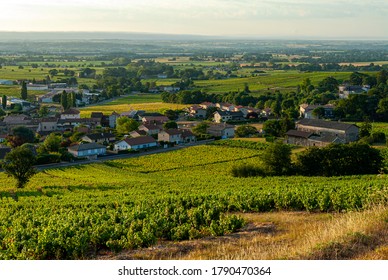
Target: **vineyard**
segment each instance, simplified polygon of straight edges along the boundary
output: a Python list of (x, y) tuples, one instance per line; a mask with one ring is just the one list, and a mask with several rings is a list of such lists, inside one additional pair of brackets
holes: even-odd
[(236, 231), (244, 225), (244, 220), (237, 214), (243, 212), (263, 212), (281, 210), (299, 210), (316, 212), (343, 211), (363, 209), (374, 203), (386, 203), (388, 198), (386, 181), (388, 175), (373, 175), (323, 178), (319, 177), (265, 177), (236, 178), (231, 176), (230, 171), (235, 164), (243, 163), (260, 165), (262, 149), (267, 144), (237, 141), (227, 141), (220, 145), (197, 146), (163, 154), (158, 154), (125, 160), (120, 160), (61, 169), (53, 169), (40, 172), (32, 180), (26, 189), (13, 189), (14, 181), (0, 173), (0, 194), (2, 206), (0, 210), (0, 259), (91, 259), (102, 249), (116, 251), (151, 246), (159, 240), (180, 240), (195, 239), (210, 235), (217, 236)]

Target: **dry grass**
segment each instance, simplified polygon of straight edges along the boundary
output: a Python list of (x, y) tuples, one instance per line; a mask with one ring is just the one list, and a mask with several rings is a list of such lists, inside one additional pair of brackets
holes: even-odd
[(155, 259), (230, 260), (242, 260), (265, 259), (271, 260), (284, 259), (388, 259), (388, 207), (376, 207), (362, 212), (338, 213), (277, 212), (269, 213), (255, 213), (241, 214), (247, 222), (246, 226), (238, 232), (220, 237), (210, 237), (198, 240), (179, 242), (171, 242), (163, 241), (151, 248), (123, 252), (119, 254), (113, 254), (106, 251), (99, 256), (100, 259)]

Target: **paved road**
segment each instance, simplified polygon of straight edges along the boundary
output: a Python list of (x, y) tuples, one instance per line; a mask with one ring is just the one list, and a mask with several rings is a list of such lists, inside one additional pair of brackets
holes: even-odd
[(99, 157), (97, 159), (72, 162), (64, 162), (52, 164), (41, 165), (36, 167), (39, 171), (49, 169), (53, 169), (66, 167), (82, 165), (102, 162), (104, 161), (121, 159), (134, 158), (153, 154), (164, 153), (177, 150), (183, 149), (189, 147), (207, 144), (214, 141), (213, 139), (209, 140), (206, 140), (188, 144), (184, 144), (164, 149), (162, 148), (134, 154), (126, 154), (110, 155)]

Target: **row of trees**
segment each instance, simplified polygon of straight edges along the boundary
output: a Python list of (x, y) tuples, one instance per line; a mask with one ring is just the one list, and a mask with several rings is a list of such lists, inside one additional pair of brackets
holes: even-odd
[(234, 166), (231, 171), (233, 176), (238, 177), (261, 176), (303, 175), (304, 176), (337, 176), (367, 174), (377, 174), (383, 169), (383, 158), (379, 150), (375, 149), (364, 143), (338, 144), (331, 144), (323, 148), (312, 147), (303, 152), (297, 154), (296, 159), (293, 163), (291, 157), (291, 147), (281, 142), (276, 142), (268, 146), (264, 152), (262, 157), (263, 163), (262, 167), (250, 165)]

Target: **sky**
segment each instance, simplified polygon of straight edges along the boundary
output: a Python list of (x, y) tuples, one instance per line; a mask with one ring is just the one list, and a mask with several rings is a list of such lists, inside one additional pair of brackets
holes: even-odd
[(388, 0), (241, 0), (9, 0), (3, 0), (0, 6), (0, 31), (86, 31), (160, 33), (167, 34), (188, 34), (218, 36), (233, 36), (262, 37), (329, 38), (388, 39)]

